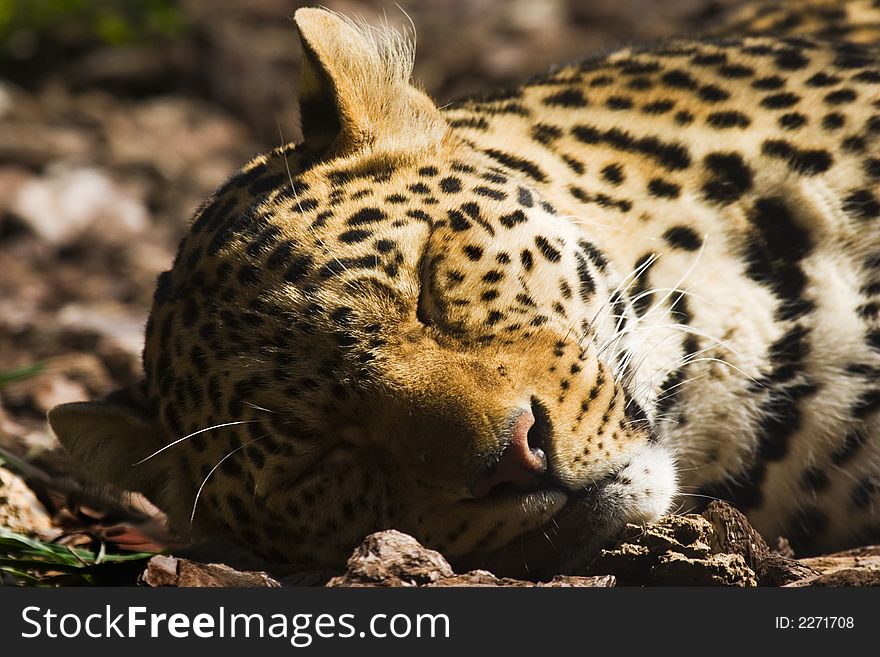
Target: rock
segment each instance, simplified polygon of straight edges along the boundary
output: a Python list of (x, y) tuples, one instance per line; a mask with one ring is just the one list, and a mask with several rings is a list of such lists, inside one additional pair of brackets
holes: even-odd
[(51, 408), (57, 404), (74, 401), (85, 401), (97, 395), (104, 394), (112, 386), (106, 369), (98, 358), (89, 353), (71, 353), (39, 361), (39, 367), (32, 375), (9, 384), (3, 388), (3, 398), (6, 403), (16, 406), (28, 406), (42, 416)]
[[(628, 526), (623, 533), (617, 546), (602, 551), (588, 571), (593, 574), (612, 573), (627, 585), (724, 586), (754, 587), (759, 583), (754, 569), (770, 555), (770, 551), (763, 539), (750, 525), (744, 515), (728, 504), (714, 501), (702, 516), (692, 514), (666, 517), (648, 527)], [(774, 576), (783, 577), (780, 573), (771, 574), (769, 569), (764, 579), (770, 581)]]
[[(604, 551), (600, 568), (610, 567), (620, 572), (624, 585), (677, 586), (721, 586), (754, 587), (759, 585), (812, 586), (880, 586), (880, 545), (799, 561), (772, 553), (760, 561), (757, 574), (747, 563), (744, 554), (713, 552), (709, 544), (722, 545), (724, 537), (714, 536), (711, 523), (700, 515), (669, 516), (648, 527), (628, 526), (618, 546)], [(370, 534), (354, 551), (344, 574), (333, 577), (334, 572), (308, 564), (279, 566), (280, 580), (260, 570), (237, 570), (226, 565), (200, 563), (181, 558), (158, 556), (151, 559), (140, 580), (147, 586), (275, 586), (283, 585), (377, 587), (401, 586), (412, 587), (475, 587), (606, 588), (618, 585), (617, 572), (597, 573), (591, 576), (556, 575), (550, 581), (538, 582), (499, 576), (481, 569), (456, 574), (440, 554), (424, 547), (413, 537), (393, 530)], [(725, 512), (727, 517), (737, 519), (736, 515)], [(742, 529), (739, 519), (734, 524)]]
[(703, 557), (708, 556), (711, 550), (710, 543), (714, 541), (713, 526), (702, 517), (695, 515), (672, 515), (662, 518), (659, 522), (645, 527), (630, 525), (626, 536), (640, 545), (647, 547), (651, 553), (656, 554), (672, 551), (694, 557)]
[(559, 575), (555, 577), (549, 582), (537, 584), (539, 587), (558, 588), (580, 587), (601, 588), (610, 588), (616, 586), (616, 578), (612, 575), (596, 576), (588, 577)]
[(32, 390), (32, 401), (34, 408), (42, 414), (47, 413), (52, 408), (58, 405), (70, 402), (86, 401), (90, 398), (88, 392), (83, 385), (62, 375), (41, 377)]
[(787, 538), (779, 536), (776, 540), (774, 547), (772, 548), (772, 552), (781, 556), (793, 559), (796, 555)]
[(846, 567), (850, 565), (859, 565), (869, 563), (874, 563), (876, 559), (880, 559), (880, 545), (866, 545), (860, 547), (838, 552), (801, 559), (800, 561), (820, 571), (825, 572), (841, 567)]
[(87, 160), (94, 156), (94, 144), (81, 131), (71, 127), (62, 127), (24, 121), (4, 121), (0, 125), (0, 160), (35, 168), (44, 166), (59, 160), (68, 159)]
[(500, 578), (489, 572), (484, 570), (476, 570), (465, 573), (444, 577), (426, 586), (433, 587), (534, 587), (536, 583), (509, 578)]
[(440, 587), (614, 587), (616, 580), (610, 575), (591, 577), (567, 576), (556, 576), (549, 582), (541, 583), (497, 576), (487, 570), (473, 570), (456, 575), (445, 559), (437, 552), (423, 547), (415, 538), (394, 530), (389, 530), (368, 535), (348, 560), (348, 571), (343, 575), (332, 579), (326, 584), (331, 587), (346, 586), (417, 586)]
[(650, 573), (659, 558), (658, 554), (652, 554), (648, 547), (632, 543), (622, 543), (612, 549), (603, 549), (588, 569), (588, 573), (595, 575), (603, 573), (611, 573), (626, 585), (644, 583), (650, 580)]
[(15, 92), (11, 86), (1, 81), (0, 82), (0, 120), (5, 119), (12, 112), (15, 101), (14, 97)]
[(845, 568), (810, 579), (804, 580), (787, 585), (789, 587), (871, 587), (880, 586), (880, 569), (872, 567), (870, 568)]
[(142, 312), (133, 312), (122, 304), (107, 302), (90, 304), (72, 303), (64, 306), (56, 315), (57, 325), (61, 340), (68, 344), (89, 345), (109, 371), (133, 380), (138, 376), (142, 367), (141, 354), (143, 349), (145, 316)]
[(46, 176), (26, 182), (19, 188), (10, 208), (38, 236), (52, 245), (65, 245), (89, 230), (106, 241), (120, 241), (145, 231), (149, 225), (148, 214), (142, 202), (127, 193), (103, 171), (94, 168), (57, 166), (49, 168)]
[(802, 559), (798, 563), (816, 572), (815, 576), (790, 582), (786, 586), (794, 587), (811, 586), (880, 586), (880, 545), (857, 548), (842, 552)]
[(549, 582), (536, 582), (507, 578), (500, 578), (485, 570), (474, 570), (466, 573), (442, 578), (426, 586), (433, 587), (519, 587), (564, 588), (609, 588), (615, 585), (616, 579), (612, 576), (581, 577), (577, 576), (556, 576)]
[[(4, 220), (9, 218), (5, 216), (14, 199), (17, 195), (20, 188), (34, 181), (37, 177), (30, 172), (25, 167), (13, 165), (0, 166), (0, 215)], [(2, 93), (2, 87), (0, 87), (0, 93)]]
[[(710, 522), (697, 514), (666, 516), (656, 523), (648, 526), (628, 525), (622, 534), (617, 545), (602, 551), (589, 567), (588, 574), (595, 575), (614, 574), (624, 585), (645, 585), (670, 584), (670, 572), (684, 572), (686, 567), (692, 570), (702, 568), (706, 570), (705, 580), (720, 584), (724, 581), (738, 581), (739, 565), (734, 563), (713, 559), (711, 543), (715, 541), (713, 528)], [(725, 565), (730, 565), (730, 572), (722, 575)], [(691, 572), (688, 576), (693, 581), (700, 579)]]
[(757, 587), (757, 579), (753, 570), (747, 566), (744, 558), (738, 554), (713, 554), (705, 558), (692, 558), (676, 552), (670, 552), (660, 557), (658, 563), (650, 570), (653, 583), (661, 585), (682, 586), (724, 586)]
[(344, 576), (333, 578), (327, 586), (416, 586), (435, 582), (444, 577), (452, 577), (453, 571), (449, 564), (439, 552), (425, 548), (412, 537), (395, 530), (388, 530), (369, 535), (355, 550), (347, 562), (348, 570)]
[(712, 501), (702, 515), (707, 520), (711, 523), (714, 531), (710, 534), (710, 545), (714, 553), (738, 554), (744, 558), (746, 564), (753, 569), (761, 562), (770, 556), (770, 550), (764, 539), (749, 523), (745, 515), (726, 502), (720, 501)]
[(0, 467), (0, 526), (5, 527), (17, 533), (32, 536), (37, 536), (50, 533), (51, 528), (51, 519), (45, 508), (33, 492), (19, 476), (7, 469)]
[(142, 575), (142, 579), (143, 583), (150, 587), (173, 586), (177, 586), (178, 580), (178, 559), (170, 556), (160, 555), (156, 555), (149, 560), (146, 569)]
[[(145, 100), (132, 106), (126, 112), (114, 112), (108, 118), (105, 125), (108, 144), (114, 162), (121, 167), (146, 166), (158, 173), (166, 184), (180, 184), (181, 179), (203, 192), (219, 185), (242, 163), (242, 143), (247, 139), (239, 124), (222, 113), (216, 106), (190, 98), (168, 96)], [(164, 146), (172, 142), (176, 145), (172, 150)]]
[(761, 561), (756, 568), (759, 586), (782, 586), (803, 580), (813, 578), (819, 575), (818, 571), (794, 559), (777, 554), (772, 554)]
[(163, 587), (167, 586), (182, 587), (264, 587), (273, 588), (280, 587), (280, 583), (264, 572), (250, 571), (239, 571), (222, 564), (203, 564), (164, 555), (156, 555), (150, 559), (140, 579), (141, 583), (150, 587)]
[(264, 572), (254, 571), (238, 571), (228, 566), (221, 564), (201, 564), (185, 560), (179, 560), (178, 569), (178, 587), (242, 587), (265, 588), (280, 588), (280, 583)]

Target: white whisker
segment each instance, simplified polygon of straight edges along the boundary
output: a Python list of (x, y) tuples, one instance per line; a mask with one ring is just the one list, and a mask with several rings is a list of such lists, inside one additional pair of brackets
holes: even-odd
[(170, 443), (157, 450), (148, 456), (132, 464), (133, 467), (141, 464), (172, 447), (196, 435), (217, 429), (230, 426), (252, 423), (259, 421), (257, 420), (241, 420), (243, 421), (238, 421), (223, 423), (204, 428), (189, 434)]
[[(642, 273), (654, 263), (660, 256), (656, 253), (652, 253), (646, 261), (626, 275), (608, 295), (608, 301), (607, 305), (602, 305), (594, 314), (588, 324), (593, 327), (601, 317), (604, 321), (603, 313), (610, 313), (615, 311), (613, 300), (616, 297), (621, 297), (628, 292), (630, 288), (634, 285)], [(626, 316), (620, 316), (614, 327), (614, 334), (620, 331), (620, 328)], [(582, 339), (578, 344), (581, 346)]]
[(279, 411), (274, 411), (258, 405), (252, 403), (248, 401), (244, 401), (243, 403), (257, 410), (259, 410), (274, 414), (279, 414)]
[(226, 454), (209, 472), (202, 482), (197, 491), (192, 508), (190, 520), (190, 528), (193, 523), (197, 505), (202, 491), (208, 481), (212, 475), (225, 461), (236, 453), (248, 446), (270, 435), (267, 433), (243, 444)]
[(658, 397), (655, 401), (655, 403), (659, 404), (677, 393), (673, 392), (676, 389), (692, 382), (708, 376), (709, 373), (703, 373), (684, 380), (666, 389), (665, 394)]
[(652, 311), (661, 306), (668, 300), (673, 293), (672, 290), (677, 290), (693, 272), (699, 263), (705, 251), (706, 245), (709, 239), (709, 235), (705, 235), (702, 244), (691, 265), (688, 269), (672, 287), (663, 298), (653, 304), (643, 315), (648, 316)]

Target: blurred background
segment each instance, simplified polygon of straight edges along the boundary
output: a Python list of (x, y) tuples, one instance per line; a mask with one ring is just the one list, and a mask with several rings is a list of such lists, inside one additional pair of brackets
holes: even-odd
[[(72, 496), (75, 487), (45, 422), (46, 410), (59, 403), (99, 397), (139, 378), (142, 333), (156, 275), (170, 264), (176, 245), (199, 201), (254, 154), (293, 138), (299, 46), (290, 18), (299, 4), (288, 0), (0, 0), (0, 467), (0, 526), (43, 532), (105, 524), (109, 511)], [(703, 31), (739, 0), (462, 0), (326, 1), (326, 6), (346, 14), (417, 29), (418, 41), (415, 78), (441, 105), (465, 94), (515, 82), (549, 66), (613, 46)]]

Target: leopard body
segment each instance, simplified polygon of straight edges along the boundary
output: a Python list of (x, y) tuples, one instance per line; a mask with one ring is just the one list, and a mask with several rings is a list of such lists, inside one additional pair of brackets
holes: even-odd
[(438, 108), (409, 82), (410, 53), (399, 35), (372, 32), (321, 9), (296, 12), (305, 52), (302, 91), (303, 140), (254, 159), (212, 196), (199, 211), (171, 269), (159, 277), (144, 353), (145, 384), (124, 397), (54, 409), (52, 425), (70, 451), (102, 479), (147, 492), (183, 526), (229, 536), (273, 561), (340, 564), (365, 533), (397, 528), (456, 558), (503, 552), (516, 543), (552, 543), (548, 564), (571, 570), (626, 522), (646, 522), (716, 497), (732, 501), (768, 539), (785, 535), (800, 553), (830, 549), (878, 538), (880, 520), (880, 52), (871, 44), (880, 9), (862, 1), (806, 4), (812, 9), (842, 8), (850, 32), (790, 24), (785, 36), (767, 36), (770, 12), (746, 15), (758, 36), (714, 36), (618, 50), (538, 77), (518, 88)]

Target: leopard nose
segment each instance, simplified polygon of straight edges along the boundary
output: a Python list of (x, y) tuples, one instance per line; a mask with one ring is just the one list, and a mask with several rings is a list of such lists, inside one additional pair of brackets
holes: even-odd
[(506, 445), (495, 463), (475, 478), (470, 487), (471, 494), (476, 498), (484, 497), (497, 487), (506, 485), (518, 489), (526, 489), (536, 486), (539, 482), (539, 476), (547, 471), (547, 458), (542, 445), (545, 429), (536, 420), (535, 414), (529, 410), (520, 410), (514, 416), (509, 426)]

